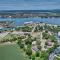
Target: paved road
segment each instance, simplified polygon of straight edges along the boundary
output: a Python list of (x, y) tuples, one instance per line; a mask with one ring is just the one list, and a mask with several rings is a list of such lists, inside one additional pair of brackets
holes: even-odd
[(14, 34), (23, 35), (26, 34), (31, 34), (31, 32), (23, 32), (19, 31), (15, 31), (11, 33)]
[(33, 33), (36, 27), (36, 24), (32, 30), (32, 34)]

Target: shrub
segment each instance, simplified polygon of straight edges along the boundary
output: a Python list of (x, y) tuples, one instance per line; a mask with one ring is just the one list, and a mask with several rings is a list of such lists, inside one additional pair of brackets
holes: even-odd
[(36, 53), (36, 57), (39, 57), (40, 54), (38, 50)]
[(28, 48), (26, 51), (26, 54), (29, 56), (33, 55), (32, 54), (32, 50)]
[(32, 54), (32, 60), (35, 60), (35, 54)]

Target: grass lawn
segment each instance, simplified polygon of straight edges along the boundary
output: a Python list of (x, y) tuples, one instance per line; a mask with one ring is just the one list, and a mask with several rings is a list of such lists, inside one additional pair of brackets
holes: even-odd
[(14, 45), (6, 45), (0, 46), (0, 60), (30, 60), (28, 58), (24, 57), (21, 51), (20, 50), (19, 46), (16, 44)]

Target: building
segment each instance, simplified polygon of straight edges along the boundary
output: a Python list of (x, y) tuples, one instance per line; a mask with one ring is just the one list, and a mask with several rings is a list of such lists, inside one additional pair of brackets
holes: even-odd
[(58, 32), (58, 37), (60, 37), (60, 32)]

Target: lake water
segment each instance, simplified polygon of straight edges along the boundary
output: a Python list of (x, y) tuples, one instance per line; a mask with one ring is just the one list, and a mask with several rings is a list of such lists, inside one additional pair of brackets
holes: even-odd
[(13, 21), (11, 20), (13, 20), (16, 26), (17, 25), (21, 25), (25, 23), (23, 22), (31, 22), (29, 21), (36, 22), (42, 22), (52, 24), (60, 25), (60, 18), (0, 18), (0, 21), (9, 20)]

